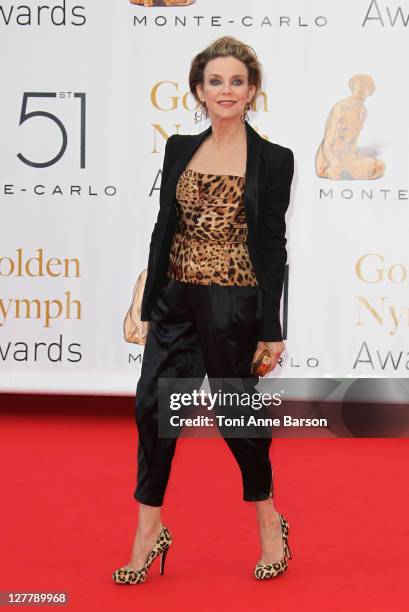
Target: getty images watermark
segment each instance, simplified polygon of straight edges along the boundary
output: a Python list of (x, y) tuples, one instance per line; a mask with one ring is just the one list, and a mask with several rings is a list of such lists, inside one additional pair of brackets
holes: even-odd
[(409, 437), (409, 383), (408, 379), (384, 378), (331, 379), (327, 378), (295, 379), (254, 378), (158, 378), (158, 437), (251, 437), (386, 437)]
[[(213, 411), (221, 405), (225, 409), (233, 406), (237, 409), (245, 406), (249, 407), (254, 411), (258, 411), (264, 407), (271, 406), (280, 406), (282, 402), (280, 393), (264, 393), (226, 392), (208, 393), (203, 389), (195, 390), (189, 393), (171, 392), (169, 406), (170, 410), (178, 411), (185, 407), (197, 407), (206, 406), (207, 411)], [(179, 414), (170, 416), (170, 425), (178, 427), (182, 425), (195, 426), (212, 426), (216, 420), (217, 425), (228, 427), (262, 425), (279, 426), (282, 422), (284, 426), (296, 425), (313, 426), (327, 426), (327, 418), (310, 418), (296, 419), (289, 415), (284, 415), (280, 418), (260, 417), (255, 414), (234, 416), (227, 416), (227, 414), (216, 414), (212, 417), (203, 415), (198, 415), (194, 417), (184, 417)]]

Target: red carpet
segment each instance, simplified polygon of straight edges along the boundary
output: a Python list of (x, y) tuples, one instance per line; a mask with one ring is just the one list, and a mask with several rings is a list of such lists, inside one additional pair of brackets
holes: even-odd
[(254, 504), (242, 501), (240, 472), (223, 440), (179, 439), (163, 513), (163, 523), (169, 527), (175, 540), (167, 557), (164, 577), (159, 575), (159, 560), (155, 561), (143, 585), (115, 585), (111, 580), (111, 571), (128, 562), (136, 524), (137, 503), (132, 496), (135, 483), (137, 433), (132, 416), (133, 398), (1, 396), (2, 499), (0, 591), (68, 592), (71, 601), (63, 609), (76, 611), (179, 610), (254, 610), (349, 612), (363, 610), (394, 612), (407, 611), (409, 462), (408, 440), (356, 439), (273, 439), (271, 454), (273, 464), (276, 507), (290, 522), (289, 543), (293, 557), (285, 574), (271, 581), (257, 581), (252, 575), (259, 553)]

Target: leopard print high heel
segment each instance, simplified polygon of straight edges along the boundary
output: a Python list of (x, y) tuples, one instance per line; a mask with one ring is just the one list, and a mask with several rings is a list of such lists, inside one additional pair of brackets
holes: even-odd
[(280, 561), (272, 563), (266, 563), (259, 561), (256, 566), (254, 572), (255, 577), (260, 580), (273, 578), (286, 571), (288, 567), (288, 559), (292, 558), (288, 543), (289, 523), (281, 514), (279, 514), (282, 536), (283, 539), (284, 555)]
[(156, 557), (160, 554), (160, 575), (164, 574), (165, 561), (168, 550), (173, 541), (170, 531), (164, 525), (152, 549), (147, 556), (143, 567), (138, 570), (131, 570), (126, 566), (120, 568), (113, 572), (112, 577), (113, 581), (120, 584), (136, 584), (145, 582), (149, 568)]

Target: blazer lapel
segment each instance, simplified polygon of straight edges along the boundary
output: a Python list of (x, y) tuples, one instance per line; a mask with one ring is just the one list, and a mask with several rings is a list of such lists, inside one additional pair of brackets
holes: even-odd
[(247, 153), (246, 176), (244, 192), (244, 205), (248, 226), (249, 234), (253, 236), (254, 242), (256, 244), (258, 216), (258, 190), (259, 178), (261, 137), (246, 121), (247, 141)]
[(167, 200), (165, 205), (167, 209), (173, 206), (176, 191), (176, 185), (183, 171), (186, 167), (196, 151), (205, 139), (212, 131), (212, 126), (210, 125), (207, 129), (197, 135), (193, 135), (192, 138), (188, 139), (186, 144), (179, 157), (174, 164), (169, 174), (166, 189)]

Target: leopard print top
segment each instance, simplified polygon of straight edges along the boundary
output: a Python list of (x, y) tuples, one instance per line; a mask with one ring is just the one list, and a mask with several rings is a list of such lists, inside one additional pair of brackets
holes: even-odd
[(245, 176), (206, 174), (187, 168), (181, 174), (176, 189), (177, 225), (171, 246), (167, 276), (181, 281), (200, 284), (241, 285), (257, 286), (256, 276), (249, 256), (247, 244), (247, 226), (243, 202)]

